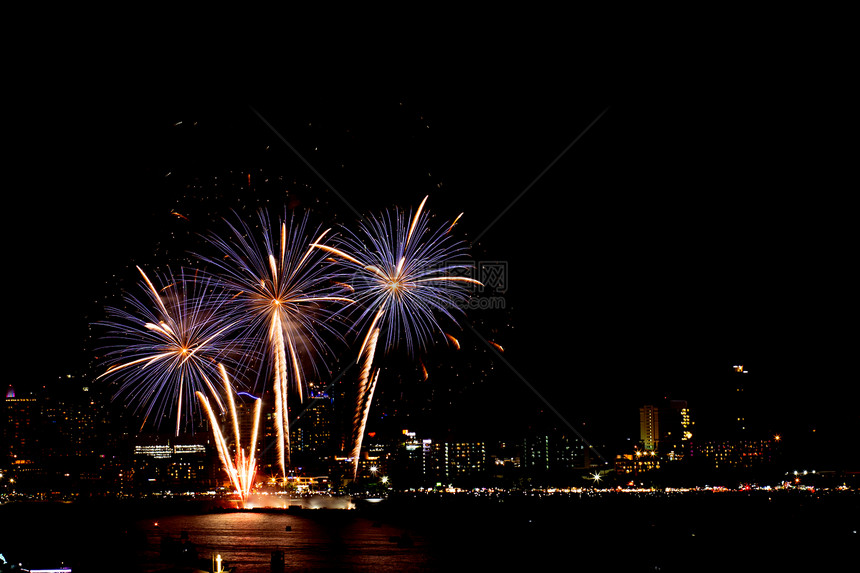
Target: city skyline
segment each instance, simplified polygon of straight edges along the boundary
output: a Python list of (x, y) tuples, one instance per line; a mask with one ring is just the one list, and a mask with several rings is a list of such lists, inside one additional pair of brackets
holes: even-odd
[[(747, 410), (743, 401), (719, 406), (729, 417), (723, 420), (699, 419), (686, 401), (663, 399), (638, 408), (639, 434), (621, 448), (600, 444), (595, 449), (552, 419), (503, 437), (434, 432), (411, 413), (376, 422), (369, 430), (360, 460), (359, 483), (372, 485), (385, 475), (384, 484), (399, 491), (413, 487), (465, 487), (496, 488), (583, 487), (583, 481), (599, 474), (608, 487), (654, 485), (669, 487), (751, 483), (769, 487), (785, 482), (793, 470), (830, 479), (854, 480), (853, 466), (833, 464), (834, 460), (814, 460), (803, 451), (810, 444), (795, 444), (778, 434), (762, 433), (752, 417), (734, 416)], [(258, 466), (254, 483), (243, 495), (280, 491), (288, 483), (280, 481), (271, 409), (262, 417), (257, 440), (243, 441), (258, 431), (250, 413), (255, 404), (238, 395), (238, 417), (226, 414), (201, 420), (192, 433), (138, 429), (135, 420), (107, 407), (104, 393), (80, 380), (35, 394), (16, 395), (12, 386), (7, 390), (4, 407), (7, 418), (0, 437), (9, 449), (3, 472), (18, 491), (26, 495), (135, 497), (156, 494), (210, 493), (235, 486), (221, 468), (226, 456), (240, 456), (235, 444), (253, 447)], [(324, 491), (337, 492), (347, 488), (353, 474), (348, 437), (341, 434), (345, 420), (338, 418), (340, 392), (324, 393), (313, 390), (314, 399), (292, 416), (291, 437), (296, 463), (290, 467), (289, 483), (310, 479)], [(636, 410), (622, 412), (629, 421), (636, 417)], [(238, 421), (235, 437), (230, 426)]]
[[(62, 292), (62, 303), (16, 319), (36, 342), (49, 330), (56, 341), (25, 359), (41, 367), (18, 374), (23, 383), (56, 378), (75, 365), (96, 302), (117, 294), (115, 275), (138, 263), (152, 269), (183, 256), (174, 252), (178, 234), (188, 233), (180, 206), (220, 219), (227, 209), (192, 197), (188, 186), (197, 180), (200, 192), (217, 198), (216, 177), (235, 186), (244, 177), (282, 178), (302, 206), (311, 205), (325, 222), (351, 220), (355, 213), (414, 207), (425, 194), (445, 218), (457, 217), (476, 261), (506, 263), (505, 308), (494, 315), (484, 310), (470, 313), (460, 340), (493, 364), (480, 394), (498, 425), (523, 414), (522, 403), (547, 410), (594, 442), (618, 422), (616, 401), (640, 402), (657, 393), (694, 401), (708, 396), (734, 363), (744, 363), (768, 400), (768, 415), (787, 427), (786, 434), (816, 431), (838, 440), (837, 451), (850, 443), (852, 385), (847, 364), (849, 343), (836, 333), (844, 300), (842, 229), (825, 221), (815, 204), (796, 204), (781, 192), (788, 183), (804, 194), (806, 181), (775, 169), (795, 156), (781, 115), (790, 102), (764, 109), (737, 98), (710, 95), (683, 101), (595, 93), (577, 94), (552, 83), (553, 90), (517, 100), (488, 85), (453, 94), (384, 92), (362, 97), (309, 95), (282, 102), (250, 102), (217, 108), (164, 104), (142, 110), (123, 101), (82, 104), (76, 117), (42, 117), (57, 139), (30, 160), (48, 155), (53, 165), (29, 164), (29, 184), (45, 191), (60, 189), (63, 196), (51, 199), (34, 247), (20, 261), (31, 279), (55, 256), (55, 279), (37, 285), (42, 301)], [(502, 354), (488, 347), (482, 320), (491, 320)], [(15, 212), (38, 215), (38, 208), (22, 198)], [(796, 120), (801, 136), (817, 130)], [(190, 229), (206, 230), (198, 217)], [(88, 137), (75, 146), (76, 134)]]
[[(239, 59), (242, 43), (193, 43), (164, 60), (152, 57), (168, 28), (155, 27), (130, 50), (114, 37), (79, 27), (76, 17), (36, 30), (8, 60), (4, 202), (6, 359), (0, 393), (15, 388), (16, 399), (2, 399), (4, 459), (0, 461), (0, 570), (67, 568), (76, 571), (232, 570), (243, 573), (301, 570), (477, 571), (486, 570), (760, 571), (837, 569), (856, 559), (860, 466), (856, 443), (860, 392), (854, 365), (856, 227), (851, 187), (853, 109), (843, 34), (818, 42), (816, 26), (756, 26), (745, 16), (709, 35), (698, 19), (693, 33), (636, 35), (582, 34), (598, 22), (549, 11), (436, 18), (425, 10), (378, 35), (351, 17), (349, 31), (328, 27), (304, 38), (293, 33), (309, 20), (288, 18), (276, 44)], [(359, 229), (358, 220), (394, 209), (414, 212), (425, 198), (432, 229), (454, 221), (480, 280), (451, 333), (412, 357), (402, 348), (380, 355), (357, 481), (352, 479), (345, 428), (354, 418), (362, 331), (335, 342), (306, 389), (330, 396), (292, 419), (289, 429), (293, 475), (281, 483), (271, 387), (244, 387), (258, 368), (227, 373), (237, 392), (235, 416), (203, 418), (192, 436), (165, 422), (160, 436), (121, 398), (111, 403), (98, 321), (127, 295), (145, 297), (143, 275), (156, 285), (199, 277), (200, 255), (218, 256), (201, 237), (229, 235), (225, 220), (256, 225), (258, 209), (309, 216), (310, 228)], [(202, 27), (173, 26), (188, 41)]]

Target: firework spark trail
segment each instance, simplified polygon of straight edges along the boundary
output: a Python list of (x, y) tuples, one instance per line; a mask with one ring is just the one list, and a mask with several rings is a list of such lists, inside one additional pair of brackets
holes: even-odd
[(224, 468), (235, 490), (241, 494), (242, 489), (239, 482), (238, 473), (233, 462), (230, 458), (228, 450), (222, 434), (219, 427), (217, 417), (212, 409), (208, 400), (199, 390), (196, 395), (208, 417), (211, 426), (213, 430), (213, 436), (218, 454)]
[(108, 328), (107, 338), (117, 341), (105, 349), (108, 368), (98, 377), (116, 380), (120, 385), (113, 398), (125, 395), (127, 400), (145, 413), (141, 429), (154, 413), (158, 423), (174, 407), (176, 418), (175, 435), (181, 431), (183, 416), (187, 422), (193, 417), (194, 392), (207, 391), (223, 411), (223, 405), (219, 398), (217, 362), (230, 359), (230, 355), (237, 348), (227, 335), (233, 325), (217, 320), (218, 311), (225, 304), (225, 298), (216, 292), (211, 281), (183, 275), (176, 277), (171, 273), (161, 278), (165, 286), (159, 290), (141, 268), (137, 267), (147, 299), (142, 300), (126, 294), (124, 301), (132, 309), (107, 308), (108, 319), (96, 324)]
[(225, 382), (228, 391), (226, 393), (229, 406), (229, 410), (233, 424), (234, 436), (235, 442), (237, 445), (237, 452), (240, 441), (240, 434), (238, 422), (238, 418), (236, 408), (235, 401), (226, 371), (222, 365), (219, 365), (220, 371)]
[(356, 361), (364, 364), (360, 375), (354, 428), (355, 432), (352, 454), (353, 477), (357, 477), (360, 449), (378, 370), (371, 381), (370, 375), (381, 336), (384, 350), (392, 349), (403, 339), (410, 355), (419, 347), (425, 347), (437, 333), (444, 331), (435, 315), (440, 314), (456, 324), (452, 309), (461, 309), (468, 296), (468, 285), (482, 285), (479, 281), (463, 275), (472, 265), (448, 262), (466, 255), (465, 245), (451, 237), (450, 232), (460, 217), (446, 227), (433, 231), (429, 229), (429, 216), (424, 209), (427, 200), (426, 196), (414, 214), (409, 216), (399, 210), (379, 217), (372, 217), (359, 223), (359, 236), (346, 230), (337, 246), (316, 243), (312, 245), (343, 260), (345, 265), (354, 272), (352, 285), (359, 307), (356, 328), (361, 329), (369, 322)]
[(197, 397), (208, 416), (221, 463), (232, 484), (243, 503), (247, 500), (256, 475), (256, 448), (262, 405), (262, 399), (256, 398), (254, 403), (252, 434), (247, 453), (242, 446), (241, 435), (239, 427), (238, 414), (233, 396), (234, 390), (223, 365), (219, 365), (226, 390), (235, 442), (235, 451), (234, 458), (230, 457), (229, 450), (216, 416), (207, 398), (200, 391), (196, 392)]
[(254, 423), (252, 429), (252, 434), (249, 446), (250, 452), (249, 469), (246, 473), (246, 475), (250, 475), (252, 479), (256, 470), (256, 447), (258, 439), (260, 419), (262, 408), (262, 399), (256, 399), (255, 402), (254, 418), (253, 416)]
[[(289, 395), (292, 390), (303, 400), (308, 376), (306, 370), (309, 366), (319, 375), (321, 358), (330, 349), (324, 337), (341, 338), (333, 305), (351, 304), (353, 300), (343, 296), (344, 288), (337, 284), (323, 253), (311, 246), (306, 233), (308, 219), (293, 216), (288, 223), (286, 215), (278, 224), (273, 224), (265, 212), (259, 211), (259, 222), (262, 232), (262, 244), (255, 239), (258, 234), (245, 222), (236, 225), (226, 222), (231, 232), (228, 239), (210, 235), (209, 242), (220, 252), (221, 258), (200, 256), (216, 270), (211, 274), (231, 296), (230, 317), (238, 326), (233, 333), (259, 350), (259, 356), (268, 356), (268, 373), (263, 373), (258, 383), (271, 383), (275, 399), (275, 411), (278, 463), (284, 479), (290, 462), (289, 425)], [(315, 244), (322, 244), (328, 232), (317, 230)]]
[(275, 423), (278, 460), (282, 475), (286, 477), (286, 469), (289, 465), (289, 450), (288, 395), (286, 357), (283, 333), (278, 317), (273, 315), (269, 336), (274, 364), (274, 376), (273, 387), (275, 399)]
[[(356, 430), (356, 435), (354, 441), (354, 446), (351, 455), (355, 468), (357, 468), (357, 462), (360, 456), (361, 447), (374, 392), (379, 378), (380, 370), (376, 369), (374, 374), (362, 398), (362, 400), (359, 425)], [(354, 468), (354, 473), (353, 478), (357, 475)]]
[(350, 456), (353, 461), (353, 467), (357, 468), (365, 429), (374, 386), (379, 374), (379, 369), (371, 380), (371, 369), (375, 353), (379, 332), (379, 328), (374, 328), (370, 334), (370, 339), (367, 345), (367, 351), (364, 356), (364, 362), (359, 377), (355, 412), (353, 422), (353, 448)]

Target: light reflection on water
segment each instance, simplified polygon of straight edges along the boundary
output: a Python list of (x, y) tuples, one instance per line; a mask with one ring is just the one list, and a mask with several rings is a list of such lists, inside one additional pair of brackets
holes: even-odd
[[(399, 529), (363, 518), (350, 511), (321, 511), (297, 514), (252, 511), (170, 516), (141, 520), (137, 526), (146, 535), (147, 546), (143, 556), (143, 571), (155, 572), (164, 569), (166, 564), (160, 560), (161, 537), (167, 536), (178, 539), (185, 531), (202, 559), (220, 554), (224, 561), (237, 567), (237, 573), (270, 573), (272, 552), (281, 549), (284, 553), (285, 571), (331, 569), (362, 571), (411, 571), (424, 568), (428, 559), (421, 536), (408, 532), (415, 545), (411, 547), (400, 547), (391, 539), (404, 533)], [(303, 498), (305, 508), (337, 505), (332, 500)], [(292, 505), (297, 505), (297, 499), (290, 499)]]
[(348, 496), (332, 496), (320, 495), (298, 496), (251, 494), (249, 498), (245, 503), (245, 509), (264, 508), (273, 508), (286, 509), (292, 506), (300, 506), (305, 509), (355, 509), (355, 504), (352, 498)]

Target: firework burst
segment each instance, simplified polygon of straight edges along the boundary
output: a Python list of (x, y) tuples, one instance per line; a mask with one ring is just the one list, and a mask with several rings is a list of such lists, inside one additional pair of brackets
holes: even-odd
[[(253, 229), (243, 220), (237, 225), (227, 222), (230, 231), (226, 239), (213, 235), (207, 238), (219, 253), (221, 258), (201, 256), (212, 267), (213, 275), (230, 298), (225, 321), (237, 324), (233, 334), (267, 357), (264, 378), (272, 381), (278, 461), (284, 478), (290, 461), (288, 396), (293, 392), (303, 401), (306, 390), (308, 372), (319, 376), (321, 357), (329, 352), (327, 339), (340, 336), (336, 328), (335, 306), (352, 303), (330, 273), (331, 264), (324, 264), (325, 254), (309, 246), (308, 217), (285, 217), (274, 223), (264, 211), (259, 211), (259, 229)], [(328, 232), (316, 229), (314, 244), (321, 244)]]
[(444, 331), (438, 317), (444, 317), (456, 325), (454, 313), (462, 309), (469, 296), (469, 285), (480, 285), (478, 281), (467, 276), (472, 265), (464, 260), (467, 254), (466, 244), (450, 235), (456, 221), (436, 229), (430, 229), (430, 216), (424, 209), (426, 196), (414, 214), (397, 210), (364, 220), (359, 224), (358, 233), (345, 231), (335, 246), (317, 243), (312, 246), (338, 257), (352, 271), (351, 284), (355, 291), (354, 298), (359, 304), (355, 320), (356, 330), (365, 332), (358, 354), (358, 360), (362, 365), (359, 379), (352, 449), (353, 477), (357, 475), (358, 461), (369, 409), (378, 374), (373, 374), (374, 358), (380, 345), (386, 350), (396, 347), (402, 340), (410, 355), (427, 347), (434, 338)]
[(232, 325), (217, 318), (226, 301), (209, 280), (182, 273), (175, 277), (170, 271), (156, 279), (164, 286), (157, 287), (142, 269), (137, 267), (142, 279), (141, 286), (147, 296), (142, 299), (127, 294), (124, 298), (127, 309), (112, 307), (106, 309), (107, 319), (99, 324), (107, 329), (106, 339), (114, 342), (105, 347), (107, 370), (98, 377), (115, 380), (120, 385), (113, 398), (125, 397), (135, 408), (135, 412), (145, 412), (142, 428), (152, 416), (158, 427), (164, 417), (175, 414), (177, 436), (181, 430), (183, 417), (187, 422), (193, 420), (194, 397), (197, 392), (209, 393), (222, 410), (223, 405), (218, 397), (222, 390), (218, 368), (219, 361), (230, 360), (236, 347), (227, 335)]

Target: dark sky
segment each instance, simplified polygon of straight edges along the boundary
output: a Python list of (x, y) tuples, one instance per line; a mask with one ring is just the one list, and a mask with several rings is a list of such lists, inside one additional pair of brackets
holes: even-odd
[[(840, 146), (842, 109), (822, 82), (818, 91), (797, 90), (809, 77), (793, 68), (713, 65), (689, 75), (584, 76), (562, 67), (537, 70), (495, 67), (478, 74), (429, 72), (421, 84), (339, 88), (306, 82), (235, 99), (147, 99), (93, 89), (55, 99), (28, 100), (16, 108), (13, 201), (7, 204), (7, 243), (13, 256), (5, 267), (9, 322), (20, 335), (12, 349), (15, 380), (51, 380), (75, 366), (94, 304), (117, 286), (112, 276), (136, 264), (158, 266), (174, 232), (188, 232), (170, 211), (180, 205), (218, 212), (219, 207), (178, 198), (187, 181), (255, 169), (293, 181), (306, 203), (344, 223), (360, 212), (415, 206), (429, 193), (428, 207), (446, 220), (465, 213), (458, 227), (478, 261), (506, 261), (509, 270), (502, 329), (492, 337), (505, 347), (504, 360), (495, 361), (499, 384), (487, 404), (504, 405), (513, 417), (522, 403), (553, 408), (588, 436), (606, 429), (635, 436), (639, 403), (669, 394), (703, 407), (727, 380), (731, 364), (746, 363), (773, 426), (800, 433), (816, 427), (836, 438), (857, 419), (849, 398), (857, 395), (852, 357), (853, 297), (847, 273), (854, 262), (846, 183), (837, 177), (848, 155)], [(467, 327), (461, 335), (482, 344)]]

